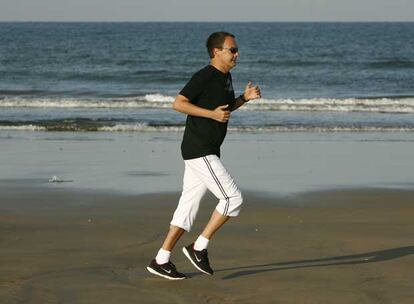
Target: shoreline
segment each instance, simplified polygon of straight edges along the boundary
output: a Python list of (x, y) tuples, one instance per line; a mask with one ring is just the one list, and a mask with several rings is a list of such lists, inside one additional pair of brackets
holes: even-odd
[[(222, 148), (222, 161), (237, 183), (242, 192), (255, 192), (273, 195), (287, 195), (317, 190), (325, 190), (341, 188), (411, 188), (414, 184), (414, 162), (410, 151), (414, 151), (414, 133), (301, 133), (251, 134), (230, 132)], [(180, 154), (181, 133), (151, 132), (125, 133), (103, 132), (31, 132), (11, 131), (2, 133), (0, 140), (0, 159), (3, 160), (0, 171), (0, 180), (20, 179), (30, 179), (43, 181), (47, 187), (70, 189), (106, 191), (131, 194), (175, 192), (180, 191), (183, 172), (183, 161)], [(55, 176), (61, 180), (70, 180), (74, 182), (48, 183)]]

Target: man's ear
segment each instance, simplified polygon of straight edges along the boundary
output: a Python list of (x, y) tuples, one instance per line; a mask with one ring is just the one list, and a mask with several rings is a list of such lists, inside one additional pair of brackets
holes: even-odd
[(214, 54), (213, 59), (215, 57), (219, 50), (219, 48), (213, 48), (213, 56)]

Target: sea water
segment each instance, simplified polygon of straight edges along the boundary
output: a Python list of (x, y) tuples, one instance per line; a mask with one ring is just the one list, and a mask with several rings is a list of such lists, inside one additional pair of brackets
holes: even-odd
[(232, 115), (229, 126), (230, 131), (251, 132), (342, 132), (378, 131), (383, 132), (414, 132), (414, 23), (53, 23), (0, 23), (0, 131), (15, 130), (54, 131), (159, 131), (163, 132), (182, 131), (185, 123), (185, 116), (172, 110), (171, 102), (194, 73), (210, 62), (204, 43), (210, 33), (223, 30), (235, 34), (240, 51), (238, 65), (231, 71), (236, 94), (240, 94), (249, 80), (261, 87), (262, 99), (250, 102)]

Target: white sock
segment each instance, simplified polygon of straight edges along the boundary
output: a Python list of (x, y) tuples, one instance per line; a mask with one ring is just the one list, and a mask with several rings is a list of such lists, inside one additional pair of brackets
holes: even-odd
[(171, 251), (168, 251), (161, 248), (158, 252), (155, 258), (156, 261), (159, 265), (167, 263), (169, 260), (170, 259)]
[(201, 235), (197, 238), (197, 239), (194, 244), (194, 250), (200, 251), (204, 249), (207, 249), (209, 241), (210, 240), (206, 238)]

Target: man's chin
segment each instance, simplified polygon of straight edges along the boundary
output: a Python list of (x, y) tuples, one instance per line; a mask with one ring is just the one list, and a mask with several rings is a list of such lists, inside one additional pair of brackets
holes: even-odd
[(229, 70), (233, 69), (236, 65), (236, 62), (232, 61), (228, 64), (228, 66)]

